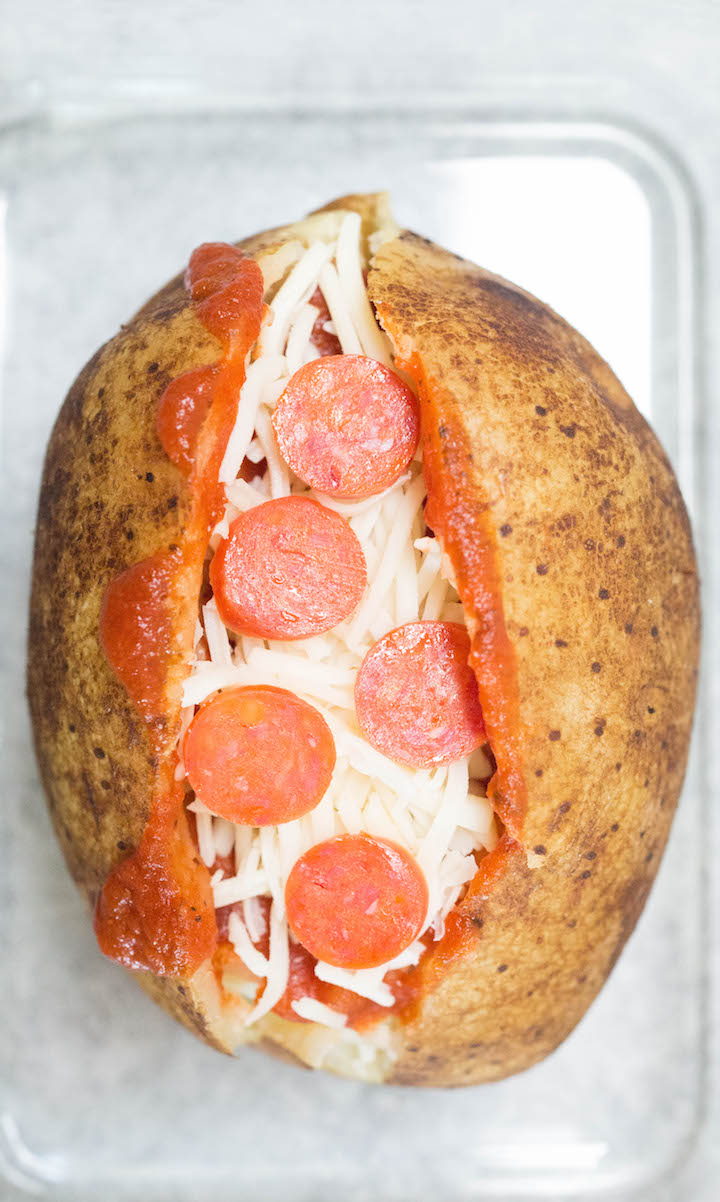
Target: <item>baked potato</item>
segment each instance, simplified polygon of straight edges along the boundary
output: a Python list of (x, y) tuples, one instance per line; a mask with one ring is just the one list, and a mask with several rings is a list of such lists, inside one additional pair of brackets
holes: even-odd
[[(445, 930), (401, 976), (412, 984), (411, 1001), (377, 1008), (365, 1022), (337, 1028), (272, 1010), (247, 1026), (252, 998), (228, 988), (213, 958), (170, 975), (132, 966), (142, 988), (197, 1036), (225, 1053), (247, 1042), (305, 1064), (375, 1081), (420, 1085), (462, 1085), (498, 1080), (540, 1061), (565, 1039), (604, 984), (639, 916), (657, 871), (683, 780), (694, 705), (699, 641), (698, 583), (689, 521), (670, 465), (655, 437), (608, 366), (575, 330), (531, 294), (408, 231), (396, 229), (383, 196), (345, 196), (300, 222), (236, 244), (261, 269), (267, 306), (306, 247), (336, 243), (348, 214), (359, 214), (368, 296), (399, 376), (418, 394), (429, 532), (440, 540), (462, 606), (492, 772), (486, 791), (498, 824), (495, 845), (476, 854), (477, 875), (459, 891)], [(206, 544), (197, 549), (190, 574), (175, 588), (161, 696), (149, 727), (110, 663), (98, 631), (108, 586), (128, 568), (184, 541), (194, 513), (191, 480), (168, 456), (158, 436), (157, 408), (173, 379), (221, 359), (223, 344), (201, 319), (182, 276), (175, 278), (93, 356), (69, 391), (48, 446), (38, 510), (30, 619), (28, 685), (36, 751), (53, 823), (71, 874), (96, 912), (109, 876), (141, 843), (161, 782), (174, 774), (183, 718), (183, 684), (195, 652), (199, 606), (207, 602)], [(194, 854), (205, 905), (213, 908), (209, 868)], [(318, 337), (337, 338), (338, 323), (325, 320)]]

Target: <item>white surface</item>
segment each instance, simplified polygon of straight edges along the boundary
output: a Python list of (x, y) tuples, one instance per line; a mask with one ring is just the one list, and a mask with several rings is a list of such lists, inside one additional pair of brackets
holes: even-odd
[[(254, 7), (177, 0), (170, 22), (164, 5), (52, 5), (31, 0), (0, 43), (1, 77), (17, 85), (35, 76), (74, 96), (98, 80), (120, 99), (139, 90), (165, 105), (188, 95), (181, 78), (208, 79), (230, 99), (251, 98), (262, 106), (288, 99), (331, 106), (332, 100), (471, 108), (482, 113), (608, 115), (650, 132), (685, 161), (704, 212), (708, 331), (720, 329), (720, 250), (717, 65), (719, 50), (717, 7), (702, 0), (645, 4), (636, 0), (543, 0), (510, 0), (500, 7), (478, 0), (416, 0), (410, 19), (404, 6), (367, 1), (340, 14), (337, 5)], [(246, 1071), (210, 1057), (155, 1014), (117, 973), (96, 961), (83, 910), (63, 875), (42, 814), (14, 688), (7, 765), (20, 768), (7, 800), (21, 807), (10, 851), (32, 846), (41, 914), (53, 927), (47, 953), (63, 951), (63, 963), (21, 962), (12, 984), (34, 1024), (33, 1041), (23, 1051), (22, 1085), (37, 1097), (38, 1116), (57, 1118), (76, 1150), (84, 1139), (89, 1152), (79, 1171), (87, 1183), (112, 1154), (99, 1116), (98, 1097), (117, 1097), (117, 1134), (125, 1148), (112, 1175), (117, 1187), (173, 1190), (187, 1169), (183, 1159), (137, 1176), (134, 1156), (159, 1165), (159, 1123), (176, 1124), (179, 1148), (206, 1131), (208, 1115), (185, 1125), (187, 1102), (171, 1105), (168, 1065), (182, 1066), (187, 1099), (211, 1077), (215, 1095), (242, 1116), (235, 1138), (253, 1136), (272, 1171), (279, 1150), (273, 1127), (247, 1131), (239, 1097), (247, 1084), (270, 1090), (277, 1105), (291, 1099), (293, 1071), (278, 1065), (265, 1075), (249, 1056)], [(13, 614), (23, 602), (32, 518), (31, 481), (37, 473), (42, 438), (61, 394), (84, 356), (182, 256), (203, 222), (225, 221), (226, 237), (245, 226), (211, 200), (201, 215), (201, 190), (190, 191), (168, 229), (137, 230), (134, 212), (158, 187), (149, 160), (138, 184), (123, 185), (124, 152), (118, 142), (102, 164), (80, 160), (76, 190), (65, 180), (72, 210), (59, 209), (52, 181), (27, 198), (26, 224), (15, 226), (38, 251), (29, 279), (15, 279), (28, 322), (22, 336), (35, 346), (34, 359), (7, 389), (8, 408), (33, 407), (25, 425), (11, 427), (6, 442), (6, 605)], [(634, 1019), (633, 987), (646, 979), (647, 925), (668, 931), (663, 964), (669, 973), (656, 998), (661, 1015), (682, 1004), (684, 961), (667, 965), (689, 913), (685, 898), (667, 914), (658, 912), (657, 892), (622, 965), (638, 957), (637, 978), (625, 981), (618, 996)], [(720, 1176), (717, 1104), (713, 1105), (699, 1154), (682, 1173), (646, 1195), (656, 1202), (715, 1202)], [(337, 1164), (321, 1149), (367, 1108), (364, 1093), (318, 1084), (316, 1100), (329, 1106), (317, 1120), (317, 1177), (330, 1183)], [(72, 1166), (43, 1121), (5, 1132), (20, 1170), (54, 1181)], [(405, 1108), (407, 1096), (391, 1092), (369, 1103), (381, 1146), (364, 1159), (362, 1175), (370, 1183), (390, 1152), (390, 1166), (379, 1176), (391, 1189), (404, 1179), (392, 1156), (401, 1149), (384, 1135), (385, 1119)], [(516, 1097), (514, 1139), (494, 1146), (512, 1170), (527, 1141), (534, 1157), (539, 1144), (525, 1124), (535, 1090), (536, 1072), (506, 1087)], [(83, 275), (99, 262), (99, 277), (113, 282), (88, 310), (77, 276), (63, 277), (58, 260), (42, 261), (53, 241), (73, 242)], [(626, 1075), (617, 1099), (618, 1128), (632, 1135), (665, 1107), (661, 1079), (648, 1079), (645, 1112), (639, 1094), (634, 1122), (626, 1120), (635, 1085)], [(563, 1051), (556, 1060), (559, 1085), (542, 1118), (575, 1096), (578, 1123), (584, 1121), (597, 1061), (591, 1060), (578, 1088)], [(135, 263), (92, 245), (101, 206), (139, 247)], [(719, 406), (712, 406), (709, 429), (696, 430), (713, 496), (707, 513), (720, 509), (720, 474), (716, 469)], [(428, 1097), (431, 1109), (452, 1127), (472, 1118), (474, 1134), (486, 1126), (470, 1093), (460, 1103), (442, 1094)], [(693, 798), (688, 798), (688, 825), (676, 831), (663, 878), (698, 862), (692, 830)], [(299, 172), (292, 187), (264, 200), (277, 218), (313, 199), (310, 172), (298, 190)], [(555, 1132), (571, 1159), (602, 1155), (602, 1141), (576, 1142), (573, 1125)], [(22, 652), (14, 626), (12, 640), (1, 648), (11, 681), (20, 680)], [(425, 1179), (428, 1195), (444, 1196), (432, 1174), (445, 1146), (429, 1137), (433, 1152)], [(54, 1034), (62, 1031), (69, 1076), (56, 1074)], [(655, 1010), (631, 1024), (630, 1039), (642, 1042), (654, 1022)], [(575, 1038), (592, 1047), (599, 1036), (593, 1010)], [(484, 1186), (481, 1169), (461, 1177), (464, 1197)], [(657, 346), (654, 366), (672, 375), (673, 352)], [(706, 603), (706, 631), (716, 634), (718, 608)], [(709, 775), (720, 779), (720, 743), (715, 741)], [(718, 557), (704, 573), (717, 598)], [(711, 679), (718, 713), (718, 640)], [(206, 104), (209, 89), (202, 83), (190, 103)], [(407, 181), (406, 210), (411, 211), (418, 187)], [(704, 841), (717, 842), (714, 811)], [(423, 1148), (426, 1128), (415, 1121), (415, 1139)], [(301, 1197), (296, 1175), (285, 1196)], [(298, 1091), (307, 1098), (310, 1081), (298, 1077)], [(720, 389), (717, 355), (711, 362), (712, 375)], [(16, 85), (10, 97), (12, 111), (20, 110)], [(406, 1121), (414, 1123), (415, 1102), (408, 1101)], [(5, 1025), (6, 1045), (15, 1038), (12, 1023)], [(514, 1114), (498, 1101), (496, 1118)], [(488, 1106), (494, 1110), (499, 1091), (490, 1089)], [(295, 1149), (282, 1142), (283, 1153), (291, 1160)], [(209, 172), (213, 191), (221, 171)]]
[(606, 159), (587, 157), (582, 159), (520, 154), (511, 158), (490, 156), (479, 160), (450, 161), (433, 166), (432, 173), (443, 185), (442, 232), (451, 231), (450, 248), (517, 283), (541, 298), (585, 334), (613, 368), (642, 412), (650, 417), (650, 212), (646, 196), (631, 175)]

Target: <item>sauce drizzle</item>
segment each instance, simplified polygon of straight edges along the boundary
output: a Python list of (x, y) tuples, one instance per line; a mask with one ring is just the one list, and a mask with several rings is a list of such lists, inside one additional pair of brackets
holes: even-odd
[(180, 668), (191, 652), (195, 614), (183, 599), (199, 592), (209, 534), (224, 510), (223, 489), (218, 479), (223, 454), (235, 420), (247, 354), (259, 334), (263, 311), (263, 279), (259, 266), (232, 245), (206, 243), (193, 252), (184, 280), (197, 318), (222, 344), (223, 356), (217, 364), (187, 372), (170, 383), (160, 401), (156, 425), (163, 448), (189, 480), (192, 507), (183, 537), (171, 551), (162, 550), (126, 570), (107, 586), (101, 609), (100, 638), (108, 660), (145, 722), (152, 752), (153, 794), (148, 820), (138, 847), (109, 872), (95, 911), (95, 930), (102, 952), (132, 969), (148, 969), (162, 976), (190, 975), (211, 955), (217, 944), (217, 930), (209, 872), (198, 856), (184, 809), (184, 789), (174, 781), (178, 726), (168, 724), (167, 714), (177, 710), (177, 699), (171, 696)]

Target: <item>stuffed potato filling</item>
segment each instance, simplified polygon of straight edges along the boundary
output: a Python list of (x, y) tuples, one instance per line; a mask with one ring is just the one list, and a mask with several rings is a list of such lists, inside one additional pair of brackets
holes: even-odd
[(492, 772), (460, 598), (443, 547), (425, 523), (419, 408), (414, 392), (395, 367), (389, 341), (377, 322), (365, 288), (359, 215), (346, 214), (336, 242), (286, 243), (269, 285), (260, 337), (249, 353), (235, 422), (218, 472), (226, 500), (224, 515), (211, 534), (206, 588), (197, 623), (192, 667), (184, 685), (177, 779), (184, 782), (201, 858), (208, 867), (221, 942), (223, 986), (251, 1000), (248, 1024), (274, 1010), (286, 1018), (340, 1027), (352, 1021), (353, 997), (388, 1009), (396, 1003), (392, 973), (418, 965), (477, 871), (478, 859), (498, 843), (497, 823), (484, 787)]

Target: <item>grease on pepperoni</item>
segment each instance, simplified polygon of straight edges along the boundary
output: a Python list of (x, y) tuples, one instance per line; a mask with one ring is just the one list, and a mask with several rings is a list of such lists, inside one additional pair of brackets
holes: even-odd
[(412, 943), (422, 927), (428, 904), (427, 883), (417, 863), (407, 850), (392, 842), (363, 834), (337, 836), (312, 847), (295, 863), (287, 882), (285, 896), (289, 926), (302, 945), (318, 959), (335, 966), (350, 969), (376, 967), (392, 959)]
[(396, 481), (412, 459), (418, 446), (420, 430), (419, 407), (414, 393), (397, 375), (382, 364), (364, 356), (351, 354), (324, 357), (307, 363), (292, 376), (274, 411), (273, 424), (281, 453), (296, 475), (322, 493), (347, 498), (371, 495), (384, 489)]
[(367, 578), (365, 558), (358, 539), (344, 518), (309, 498), (292, 496), (275, 499), (254, 507), (237, 517), (210, 564), (210, 580), (221, 620), (232, 630), (244, 635), (281, 640), (301, 639), (327, 631), (350, 615), (360, 600)]
[(469, 665), (470, 641), (465, 627), (456, 622), (422, 621), (407, 624), (392, 631), (376, 642), (364, 658), (356, 680), (355, 699), (358, 722), (365, 737), (375, 748), (397, 762), (415, 768), (425, 768), (448, 763), (468, 755), (484, 742), (485, 730), (475, 677)]
[(232, 688), (212, 696), (194, 716), (184, 740), (184, 759), (187, 777), (197, 797), (214, 813), (240, 825), (267, 826), (292, 821), (315, 808), (329, 785), (335, 763), (335, 748), (332, 734), (318, 710), (289, 691), (265, 685)]

